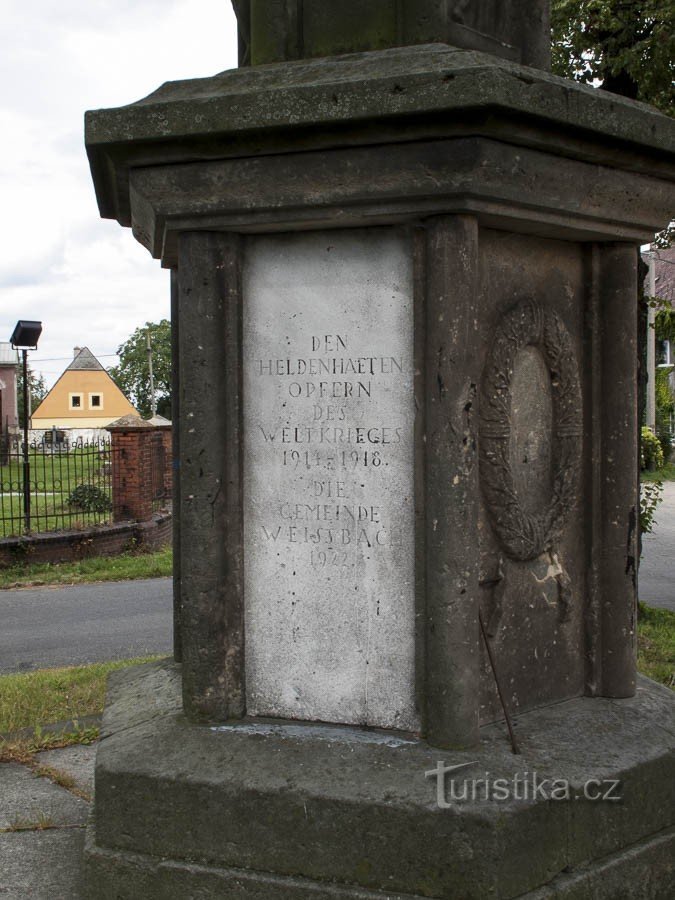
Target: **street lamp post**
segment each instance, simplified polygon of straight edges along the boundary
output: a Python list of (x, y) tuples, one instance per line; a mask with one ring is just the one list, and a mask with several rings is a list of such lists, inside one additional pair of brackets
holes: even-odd
[(28, 444), (29, 416), (29, 393), (27, 355), (29, 349), (37, 349), (37, 344), (42, 331), (42, 322), (19, 319), (10, 339), (13, 348), (22, 351), (23, 381), (23, 503), (25, 530), (30, 532), (30, 468)]

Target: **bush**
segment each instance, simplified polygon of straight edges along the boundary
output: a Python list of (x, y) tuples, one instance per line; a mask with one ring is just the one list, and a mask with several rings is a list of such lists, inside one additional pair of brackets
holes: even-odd
[(104, 491), (95, 485), (85, 483), (79, 485), (71, 492), (66, 501), (68, 505), (85, 512), (106, 512), (110, 510), (112, 506), (110, 499)]
[(663, 449), (660, 441), (652, 429), (647, 426), (643, 426), (641, 432), (641, 442), (640, 465), (641, 469), (653, 470), (662, 468), (665, 463)]
[(657, 431), (657, 436), (660, 443), (664, 459), (664, 463), (667, 463), (670, 459), (673, 445), (671, 435), (667, 430)]

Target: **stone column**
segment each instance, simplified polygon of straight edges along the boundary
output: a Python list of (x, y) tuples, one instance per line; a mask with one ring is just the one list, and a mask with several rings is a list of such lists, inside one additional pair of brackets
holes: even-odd
[(481, 316), (477, 286), (478, 226), (474, 216), (442, 216), (430, 222), (427, 230), (426, 352), (425, 498), (426, 514), (426, 738), (436, 747), (467, 747), (478, 743), (479, 711), (479, 577), (478, 530), (479, 496), (476, 448), (477, 394), (480, 379), (481, 353), (479, 324)]
[(639, 507), (637, 416), (637, 248), (633, 244), (618, 243), (600, 246), (599, 285), (602, 328), (601, 337), (601, 457), (602, 461), (600, 575), (600, 694), (611, 697), (631, 697), (636, 689), (637, 546)]
[(154, 428), (151, 424), (134, 415), (126, 415), (107, 426), (112, 442), (112, 485), (113, 521), (133, 521), (144, 522), (152, 519), (152, 447)]
[(241, 716), (245, 710), (244, 667), (243, 542), (241, 455), (241, 312), (239, 240), (235, 235), (200, 232), (181, 233), (178, 244), (178, 302), (180, 393), (179, 439), (181, 451), (180, 492), (180, 618), (182, 633), (183, 693), (185, 713), (193, 719), (219, 721)]
[(180, 393), (179, 374), (179, 340), (178, 301), (179, 289), (177, 268), (171, 268), (171, 342), (172, 364), (172, 403), (171, 414), (173, 426), (171, 431), (172, 441), (171, 463), (172, 467), (172, 493), (173, 563), (173, 628), (174, 658), (177, 663), (182, 661), (181, 625), (180, 615), (181, 603), (180, 528), (180, 425), (180, 410), (179, 397)]

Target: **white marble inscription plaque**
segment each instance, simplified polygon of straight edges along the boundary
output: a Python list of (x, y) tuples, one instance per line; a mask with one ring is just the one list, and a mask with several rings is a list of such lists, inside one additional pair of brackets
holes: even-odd
[(414, 700), (413, 314), (411, 249), (407, 238), (391, 228), (249, 237), (245, 256), (244, 291), (245, 577), (247, 709), (250, 714), (416, 730), (418, 723)]

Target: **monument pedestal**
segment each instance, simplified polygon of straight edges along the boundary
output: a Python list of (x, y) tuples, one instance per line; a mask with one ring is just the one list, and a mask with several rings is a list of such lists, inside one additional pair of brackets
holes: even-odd
[[(670, 691), (641, 677), (635, 698), (620, 700), (580, 698), (522, 715), (515, 723), (523, 754), (512, 755), (503, 725), (485, 726), (476, 749), (446, 753), (403, 733), (271, 720), (248, 720), (212, 727), (188, 723), (181, 710), (180, 666), (160, 663), (115, 673), (111, 679), (96, 770), (95, 806), (85, 854), (90, 897), (112, 900), (225, 897), (246, 900), (408, 900), (412, 898), (571, 898), (671, 898), (674, 881), (675, 839), (670, 818), (675, 804), (675, 767), (669, 731), (662, 726), (673, 710)], [(446, 774), (439, 807), (438, 763), (463, 767)]]
[[(351, 2), (345, 3), (237, 2), (243, 60), (266, 63), (163, 87), (137, 104), (87, 114), (87, 144), (101, 215), (118, 219), (172, 274), (177, 472), (176, 666), (155, 666), (116, 676), (97, 762), (95, 811), (86, 856), (91, 898), (455, 898), (671, 896), (672, 693), (643, 681), (636, 695), (636, 585), (638, 554), (638, 247), (667, 222), (675, 206), (675, 122), (646, 107), (510, 61), (545, 62), (547, 3)], [(522, 756), (511, 755), (478, 618), (484, 620), (507, 703), (517, 720)], [(456, 801), (436, 789), (448, 764), (470, 796)], [(497, 51), (497, 56), (427, 41), (429, 37)]]

